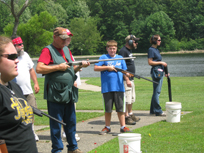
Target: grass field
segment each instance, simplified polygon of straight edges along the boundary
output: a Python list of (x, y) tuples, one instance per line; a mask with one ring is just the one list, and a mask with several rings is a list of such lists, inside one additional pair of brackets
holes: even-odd
[[(204, 153), (204, 114), (204, 77), (171, 77), (172, 97), (173, 102), (181, 102), (182, 106), (182, 111), (191, 111), (193, 112), (186, 115), (182, 115), (181, 122), (177, 123), (171, 123), (163, 121), (147, 126), (134, 130), (135, 133), (139, 133), (142, 135), (141, 144), (141, 152), (158, 153)], [(136, 102), (133, 106), (133, 110), (149, 110), (152, 93), (152, 83), (141, 79), (136, 79), (135, 82), (136, 98)], [(94, 92), (86, 90), (79, 90), (79, 100), (77, 104), (77, 109), (90, 110), (94, 110), (103, 109), (102, 102), (102, 96), (100, 92)], [(89, 152), (92, 153), (119, 153), (119, 147), (118, 138), (114, 138), (114, 139)], [(43, 98), (43, 78), (39, 78), (38, 80), (41, 88), (40, 93), (36, 95), (37, 103), (39, 109), (46, 109), (46, 102)], [(168, 102), (168, 89), (166, 79), (165, 77), (164, 80), (162, 90), (160, 97), (160, 103), (163, 110), (165, 110), (165, 103)], [(87, 79), (87, 83), (100, 86), (100, 78), (81, 78), (83, 79)], [(95, 116), (90, 115), (90, 118)], [(80, 116), (86, 116), (85, 114)]]

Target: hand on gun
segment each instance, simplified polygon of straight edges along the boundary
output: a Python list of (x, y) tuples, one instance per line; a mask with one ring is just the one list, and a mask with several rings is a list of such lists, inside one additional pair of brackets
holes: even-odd
[(71, 67), (65, 62), (58, 65), (59, 66), (59, 70), (62, 71), (64, 71), (68, 69), (69, 68)]
[(91, 64), (90, 63), (88, 58), (87, 61), (82, 61), (81, 67), (87, 67)]

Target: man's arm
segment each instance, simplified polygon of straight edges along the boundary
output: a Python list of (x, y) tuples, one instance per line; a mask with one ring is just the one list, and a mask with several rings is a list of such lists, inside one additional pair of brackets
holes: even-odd
[(54, 65), (50, 66), (45, 64), (42, 62), (38, 62), (37, 66), (36, 67), (36, 72), (42, 74), (46, 74), (57, 71), (64, 71), (70, 67), (70, 66), (65, 63), (57, 64), (59, 65)]
[(86, 68), (87, 67), (90, 65), (89, 60), (88, 62), (88, 58), (87, 61), (82, 61), (82, 65), (76, 66), (74, 66), (74, 72), (76, 73), (81, 70), (82, 67)]
[(124, 78), (128, 87), (131, 87), (132, 86), (131, 81), (130, 81), (128, 76), (124, 75), (123, 76)]
[(34, 68), (32, 68), (28, 71), (30, 71), (30, 75), (32, 80), (34, 84), (35, 95), (36, 94), (38, 93), (40, 89), (38, 83), (36, 74)]

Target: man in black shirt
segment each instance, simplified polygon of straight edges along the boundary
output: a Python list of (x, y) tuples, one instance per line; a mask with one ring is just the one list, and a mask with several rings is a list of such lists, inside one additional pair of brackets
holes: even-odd
[[(125, 93), (126, 99), (126, 106), (125, 123), (129, 125), (134, 125), (141, 119), (138, 117), (134, 116), (134, 114), (132, 112), (132, 106), (135, 101), (136, 97), (134, 81), (134, 77), (129, 77), (131, 78), (125, 77), (124, 78)], [(132, 57), (132, 49), (136, 49), (138, 44), (137, 41), (141, 38), (137, 38), (133, 35), (128, 35), (125, 39), (126, 42), (125, 46), (122, 47), (118, 54), (124, 57)], [(126, 61), (127, 69), (127, 71), (134, 73), (135, 73), (135, 68), (134, 59), (129, 59), (124, 61)]]

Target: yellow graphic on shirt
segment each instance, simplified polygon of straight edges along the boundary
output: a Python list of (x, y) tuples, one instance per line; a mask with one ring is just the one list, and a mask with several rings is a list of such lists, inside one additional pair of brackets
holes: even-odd
[(12, 108), (17, 110), (17, 115), (14, 116), (15, 119), (18, 120), (22, 118), (22, 123), (26, 125), (30, 123), (32, 123), (33, 113), (32, 107), (27, 104), (27, 101), (22, 98), (18, 98), (13, 96), (10, 98), (12, 103), (11, 105), (11, 109)]

